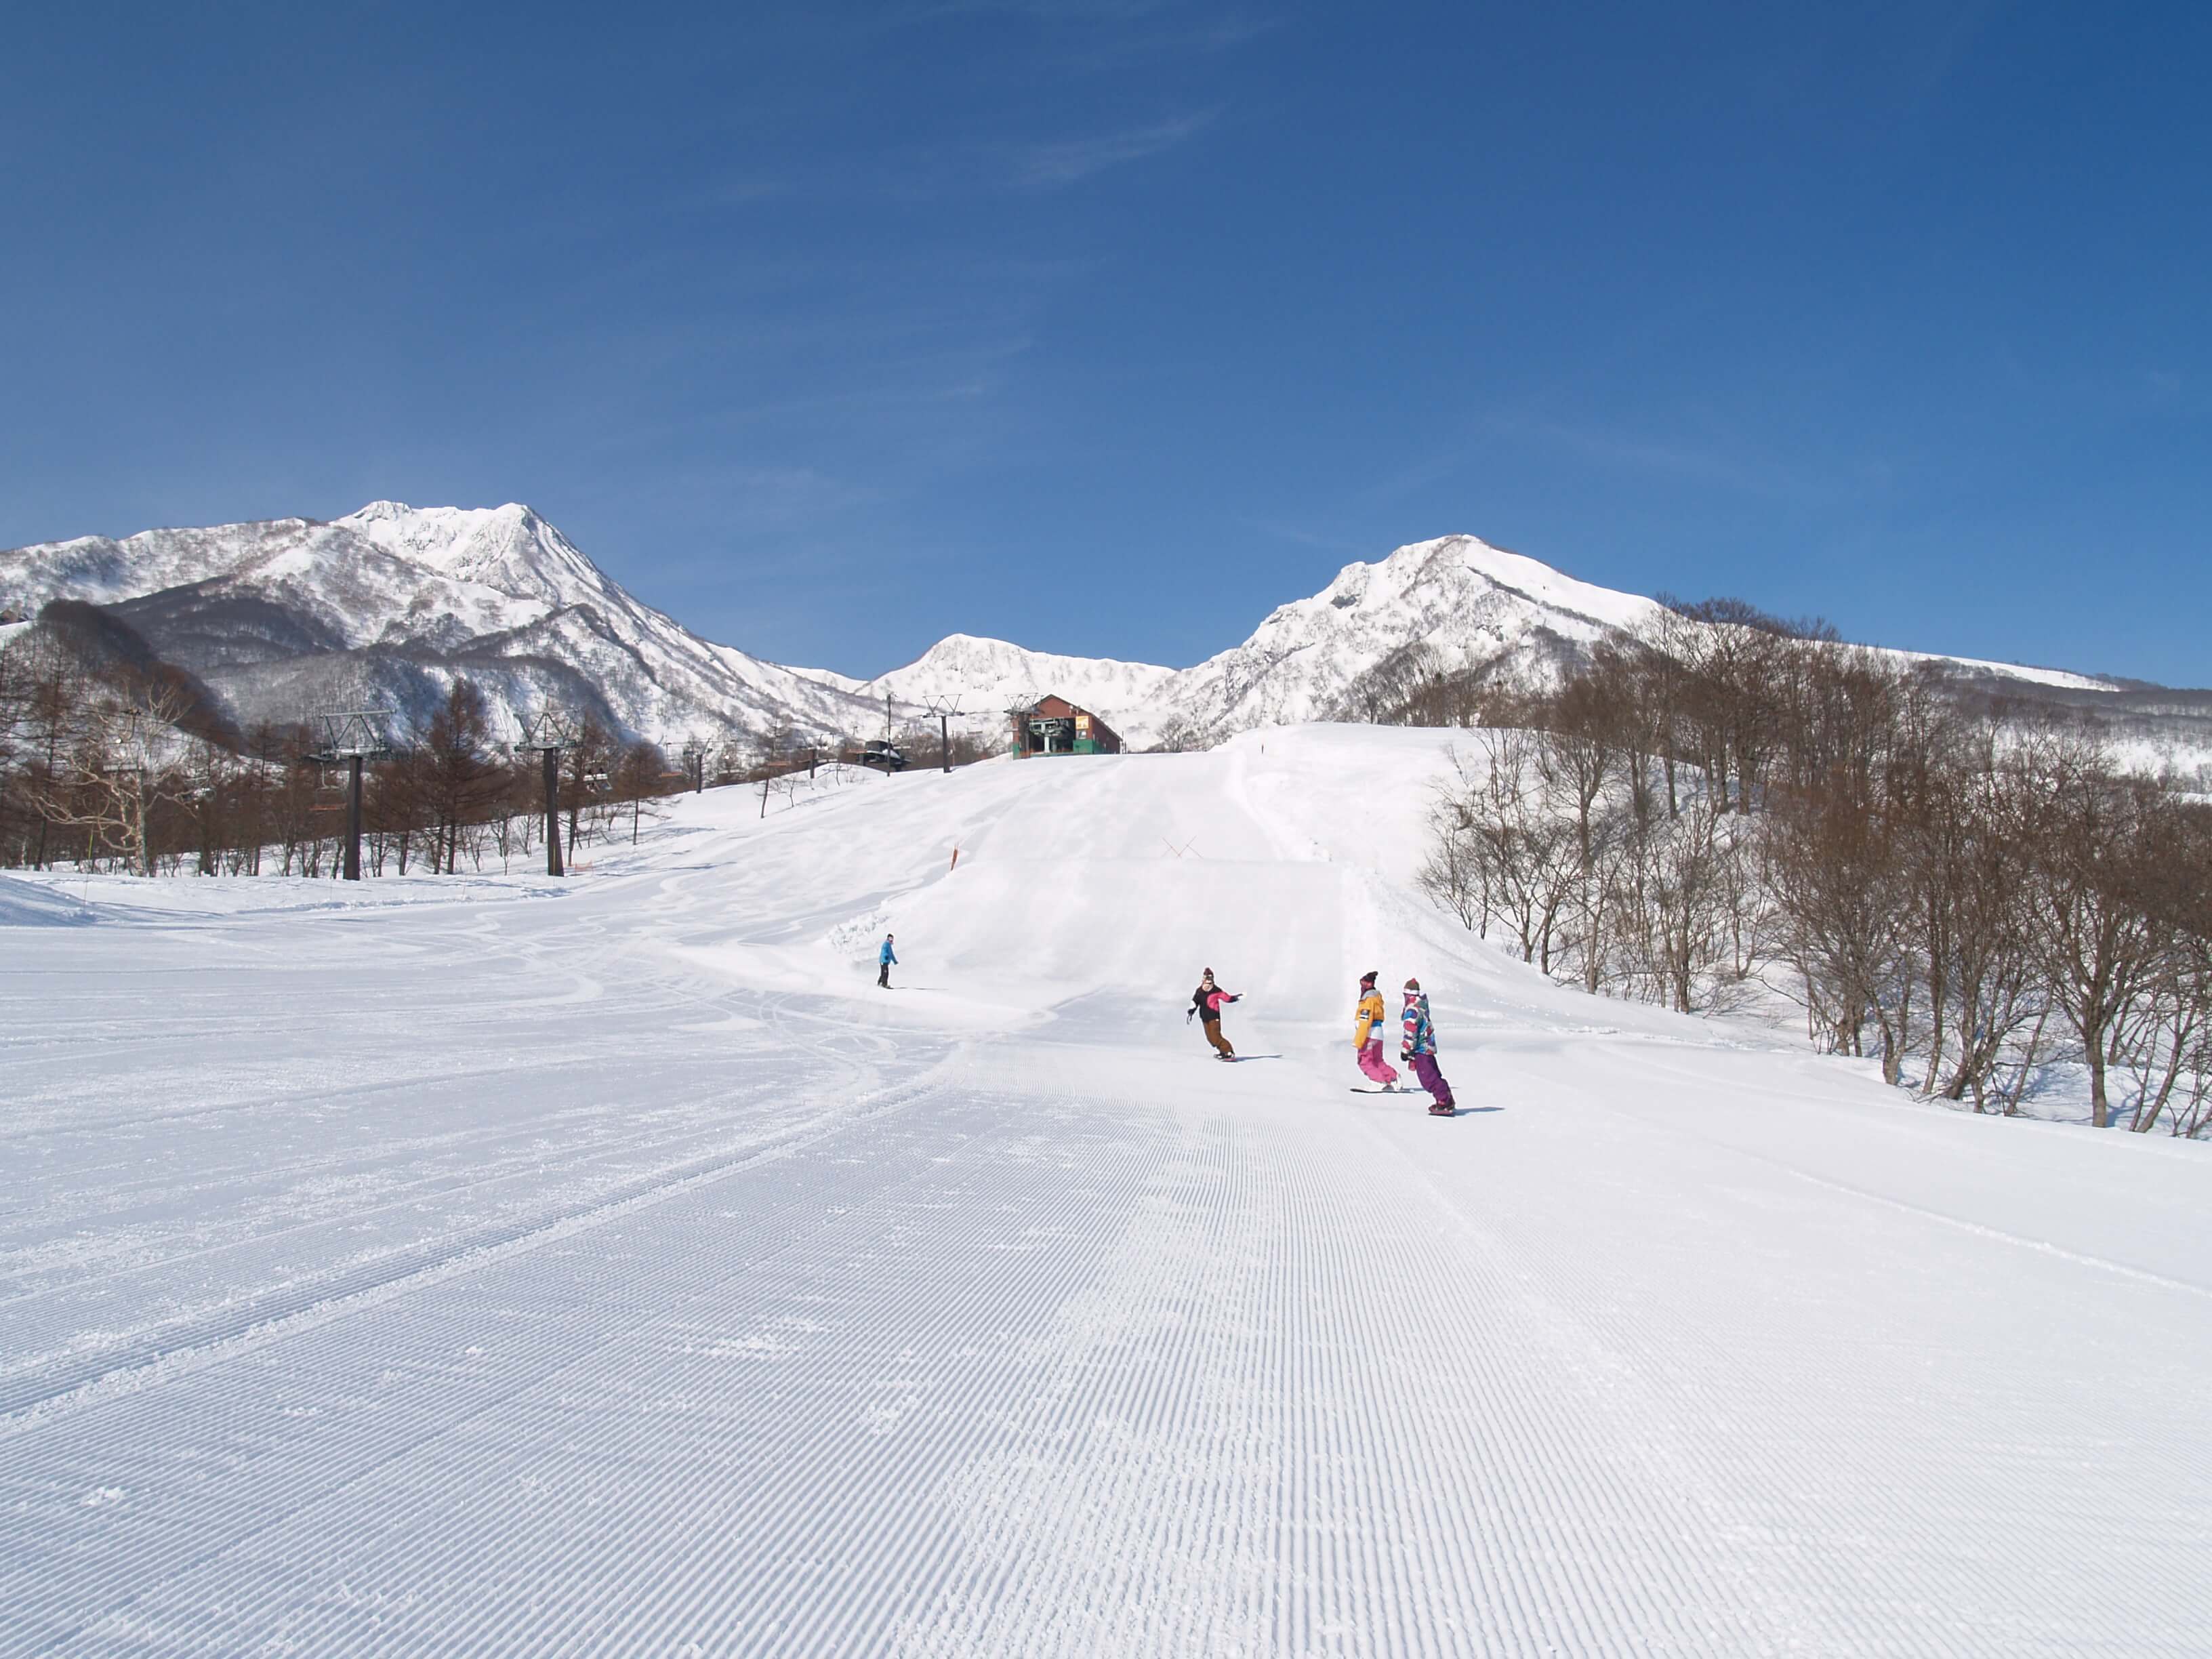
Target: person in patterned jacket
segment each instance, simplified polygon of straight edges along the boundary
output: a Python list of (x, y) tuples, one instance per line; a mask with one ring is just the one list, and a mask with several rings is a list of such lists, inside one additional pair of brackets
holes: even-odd
[(1449, 1084), (1438, 1069), (1435, 1031), (1427, 999), (1416, 979), (1409, 978), (1404, 988), (1404, 1006), (1402, 1016), (1401, 1056), (1413, 1071), (1422, 1088), (1433, 1097), (1428, 1111), (1434, 1115), (1453, 1115), (1455, 1103)]

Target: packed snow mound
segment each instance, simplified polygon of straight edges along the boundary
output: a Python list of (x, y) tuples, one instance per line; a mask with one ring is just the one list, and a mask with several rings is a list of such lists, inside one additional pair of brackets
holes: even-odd
[(0, 874), (0, 927), (27, 927), (85, 925), (95, 920), (94, 913), (88, 907), (46, 884), (12, 876)]

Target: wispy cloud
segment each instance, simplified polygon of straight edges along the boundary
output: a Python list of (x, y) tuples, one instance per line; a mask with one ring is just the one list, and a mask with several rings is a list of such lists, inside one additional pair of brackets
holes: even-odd
[(1301, 526), (1286, 523), (1280, 520), (1242, 517), (1234, 521), (1250, 532), (1275, 540), (1354, 559), (1373, 556), (1374, 547), (1343, 537), (1318, 532)]
[(1209, 108), (1070, 137), (1005, 137), (953, 143), (919, 144), (791, 167), (774, 175), (742, 173), (654, 204), (655, 211), (678, 215), (720, 212), (781, 202), (884, 198), (908, 203), (926, 203), (981, 193), (1046, 193), (1072, 187), (1113, 169), (1160, 155), (1191, 140), (1219, 119), (1221, 109)]
[(1717, 485), (1755, 494), (1773, 494), (1777, 474), (1770, 464), (1749, 462), (1730, 445), (1718, 440), (1702, 442), (1544, 419), (1493, 417), (1489, 423), (1496, 435), (1527, 440), (1573, 453), (1607, 465), (1688, 482)]
[(1130, 22), (1182, 7), (1188, 0), (940, 0), (920, 9), (919, 15), (945, 15), (971, 14), (1000, 14), (1021, 15), (1050, 22)]
[(909, 27), (951, 18), (998, 18), (1033, 26), (1040, 63), (1085, 74), (1114, 69), (1138, 59), (1199, 58), (1231, 51), (1277, 28), (1281, 16), (1242, 5), (1220, 6), (1209, 0), (939, 0), (889, 15), (884, 21), (892, 27)]
[(1608, 471), (1629, 472), (1767, 499), (1815, 503), (1850, 493), (1832, 481), (1807, 472), (1801, 465), (1753, 453), (1753, 447), (1720, 434), (1701, 439), (1569, 422), (1548, 416), (1499, 412), (1480, 416), (1468, 423), (1458, 438), (1387, 477), (1362, 492), (1370, 499), (1391, 501), (1463, 471), (1486, 451), (1504, 443), (1560, 451)]
[(1018, 187), (1038, 191), (1065, 188), (1112, 168), (1156, 155), (1179, 146), (1211, 125), (1219, 113), (1218, 110), (1177, 116), (1149, 124), (1075, 139), (1029, 143), (1008, 147), (1008, 176)]

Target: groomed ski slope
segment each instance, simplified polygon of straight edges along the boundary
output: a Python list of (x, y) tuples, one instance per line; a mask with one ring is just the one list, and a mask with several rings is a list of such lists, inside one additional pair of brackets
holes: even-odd
[[(13, 883), (0, 927), (0, 1655), (2202, 1655), (2212, 1647), (2212, 1149), (1931, 1110), (1750, 1030), (1581, 997), (1480, 947), (1408, 888), (1443, 734), (1319, 727), (1255, 732), (1212, 754), (1003, 763), (824, 788), (792, 805), (733, 789), (695, 798), (577, 879)], [(1431, 1121), (1416, 1098), (1352, 1095), (1353, 981), (1365, 968), (1429, 986), (1462, 1116)], [(1246, 995), (1228, 1025), (1246, 1063), (1217, 1065), (1182, 1011), (1201, 965)], [(874, 988), (874, 945), (897, 931), (895, 991)]]

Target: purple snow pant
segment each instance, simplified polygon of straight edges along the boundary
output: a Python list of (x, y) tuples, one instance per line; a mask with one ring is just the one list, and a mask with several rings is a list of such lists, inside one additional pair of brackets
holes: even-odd
[(1410, 1057), (1410, 1064), (1421, 1087), (1433, 1097), (1436, 1103), (1449, 1107), (1455, 1104), (1449, 1086), (1438, 1068), (1435, 1056), (1429, 1054), (1418, 1054)]
[(1375, 1084), (1385, 1086), (1395, 1085), (1400, 1074), (1384, 1060), (1382, 1040), (1378, 1037), (1371, 1039), (1358, 1051), (1358, 1065), (1364, 1074)]

